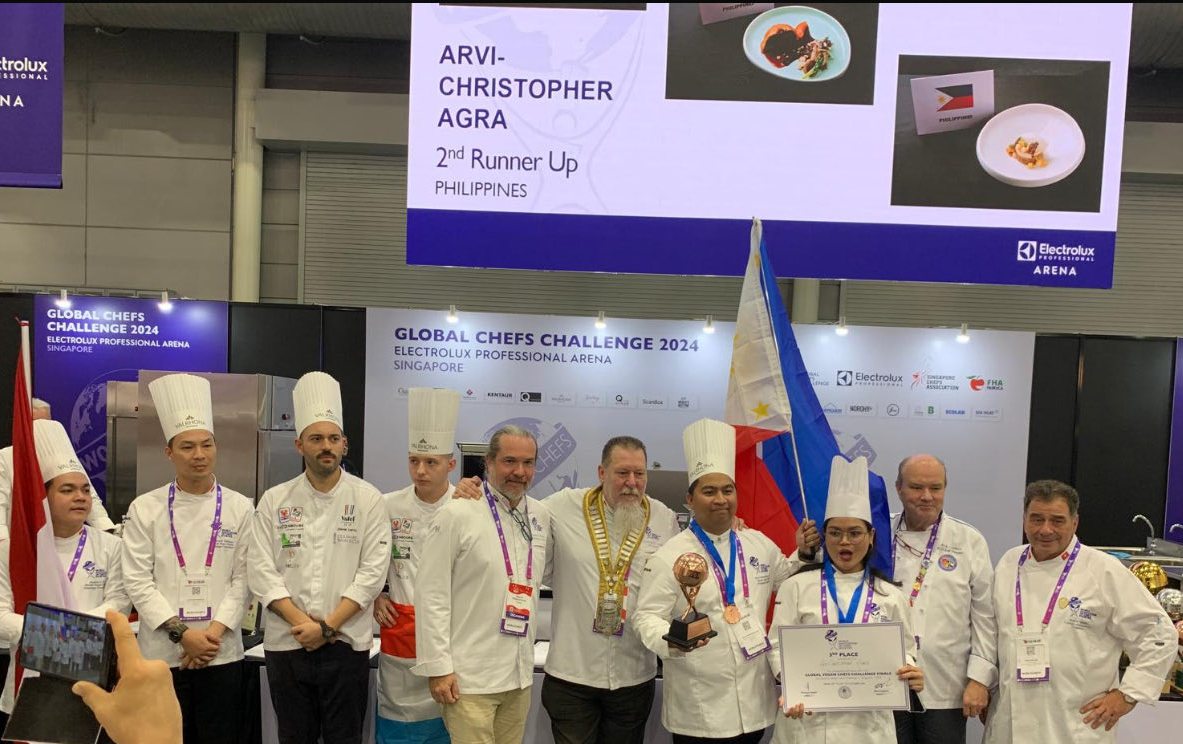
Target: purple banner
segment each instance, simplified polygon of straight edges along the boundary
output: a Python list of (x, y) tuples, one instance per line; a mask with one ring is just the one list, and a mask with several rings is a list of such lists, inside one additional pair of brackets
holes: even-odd
[(34, 395), (50, 403), (53, 417), (66, 427), (78, 455), (100, 495), (105, 498), (107, 451), (106, 382), (111, 381), (137, 381), (140, 369), (204, 372), (227, 372), (228, 363), (228, 307), (226, 303), (178, 300), (165, 310), (156, 300), (75, 296), (69, 308), (59, 307), (54, 296), (40, 295), (36, 298), (32, 345)]
[[(764, 234), (776, 275), (787, 277), (1023, 285), (1087, 288), (1111, 288), (1116, 234), (1107, 231), (764, 220)], [(407, 210), (407, 264), (493, 268), (696, 275), (743, 275), (748, 254), (750, 219), (701, 219), (463, 211), (412, 208)]]
[(1166, 510), (1164, 525), (1164, 536), (1176, 542), (1183, 542), (1183, 527), (1173, 530), (1172, 526), (1183, 523), (1183, 339), (1177, 339), (1171, 434), (1169, 456)]
[(62, 188), (64, 44), (64, 3), (2, 3), (0, 7), (0, 186)]

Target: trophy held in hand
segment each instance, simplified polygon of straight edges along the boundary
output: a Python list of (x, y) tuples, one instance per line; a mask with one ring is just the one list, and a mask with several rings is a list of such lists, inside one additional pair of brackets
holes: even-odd
[(662, 638), (675, 647), (688, 652), (698, 645), (700, 641), (716, 636), (717, 632), (713, 630), (708, 616), (695, 610), (694, 604), (700, 589), (708, 574), (708, 564), (702, 556), (696, 553), (688, 552), (678, 557), (673, 566), (673, 572), (689, 605), (681, 616), (672, 620), (669, 633)]

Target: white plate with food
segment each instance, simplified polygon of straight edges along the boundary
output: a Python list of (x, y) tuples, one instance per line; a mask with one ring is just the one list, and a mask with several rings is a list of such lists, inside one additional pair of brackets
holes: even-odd
[(785, 6), (769, 10), (756, 17), (748, 26), (743, 37), (744, 51), (750, 62), (761, 70), (785, 79), (801, 82), (821, 82), (835, 79), (843, 75), (848, 68), (851, 55), (850, 39), (844, 27), (829, 14), (808, 6)]
[(978, 160), (984, 170), (999, 181), (1019, 187), (1040, 187), (1055, 183), (1065, 178), (1075, 171), (1082, 161), (1085, 153), (1085, 142), (1083, 132), (1075, 120), (1063, 110), (1047, 104), (1031, 103), (1013, 107), (997, 114), (987, 122), (979, 134), (976, 147)]

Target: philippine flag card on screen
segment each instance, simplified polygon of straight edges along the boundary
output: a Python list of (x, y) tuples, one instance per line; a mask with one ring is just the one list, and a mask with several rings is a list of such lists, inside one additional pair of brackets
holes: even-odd
[(911, 88), (918, 136), (967, 128), (980, 124), (994, 114), (994, 70), (977, 71), (911, 79)]

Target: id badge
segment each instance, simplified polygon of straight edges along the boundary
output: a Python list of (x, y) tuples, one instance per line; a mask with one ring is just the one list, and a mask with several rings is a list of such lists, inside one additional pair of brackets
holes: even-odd
[(749, 607), (745, 607), (739, 621), (732, 626), (735, 637), (745, 658), (751, 660), (769, 651), (771, 646), (762, 624), (752, 614)]
[(184, 621), (209, 621), (212, 617), (212, 608), (209, 595), (209, 585), (205, 576), (197, 578), (184, 578), (182, 582), (178, 617)]
[(1016, 657), (1018, 662), (1016, 677), (1017, 681), (1026, 683), (1033, 682), (1045, 682), (1050, 680), (1050, 661), (1049, 650), (1046, 639), (1043, 633), (1021, 633), (1017, 639)]
[(522, 584), (510, 583), (505, 596), (505, 610), (501, 625), (500, 632), (506, 635), (523, 636), (527, 635), (533, 601), (533, 586)]

